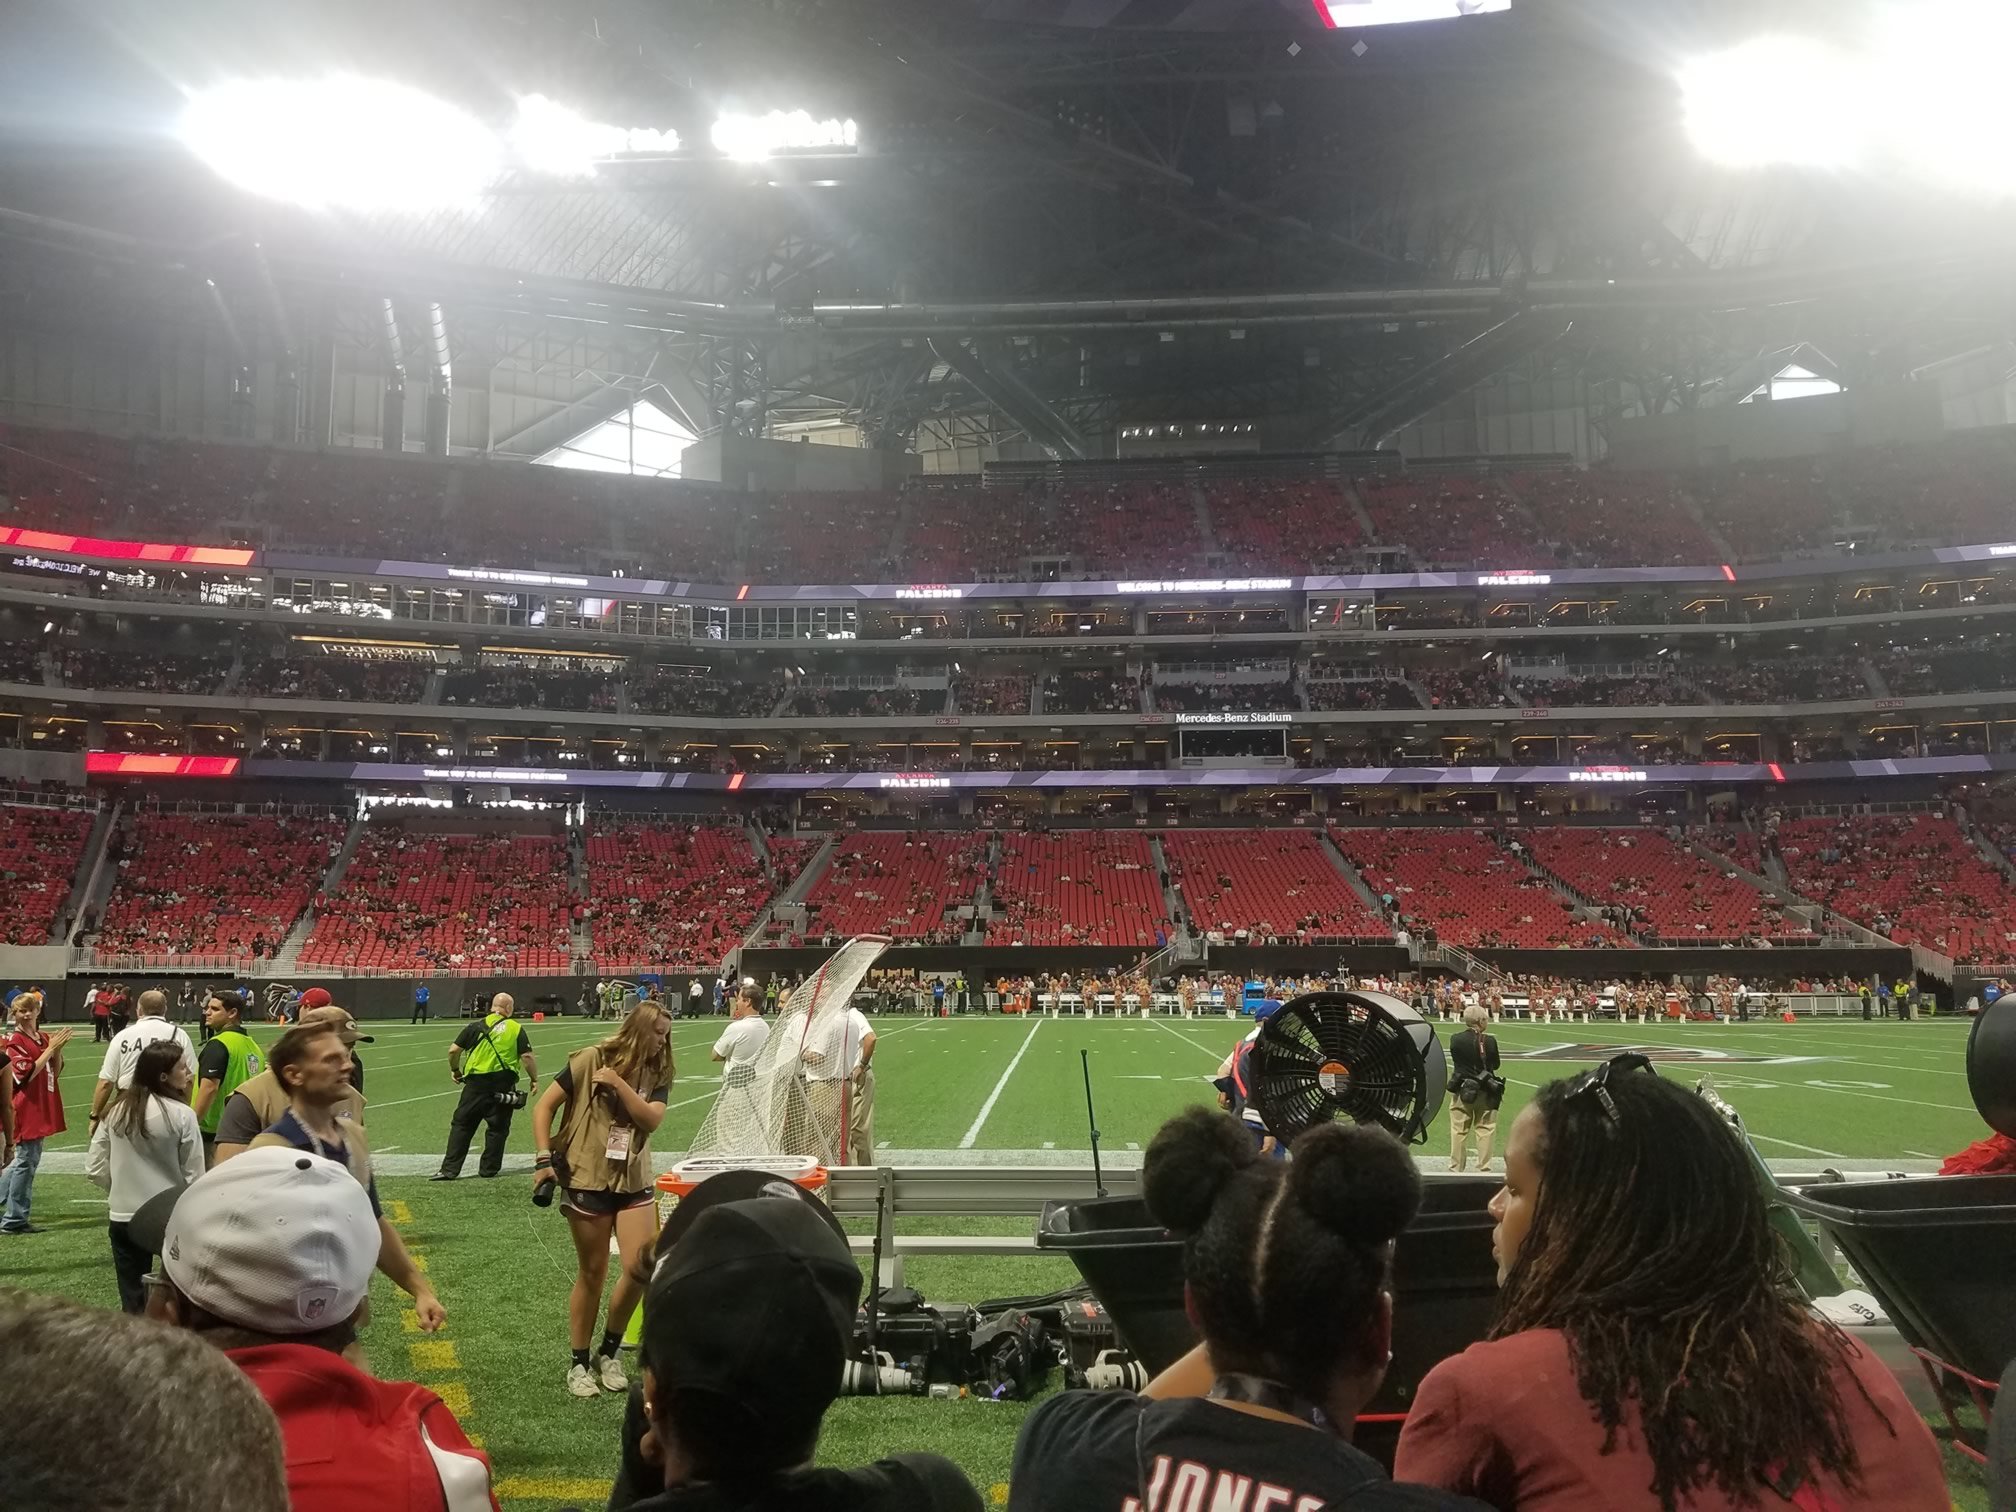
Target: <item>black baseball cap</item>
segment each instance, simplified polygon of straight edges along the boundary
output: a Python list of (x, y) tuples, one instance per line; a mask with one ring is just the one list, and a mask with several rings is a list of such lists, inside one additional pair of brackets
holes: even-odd
[[(732, 1420), (767, 1443), (744, 1445), (755, 1460), (810, 1444), (841, 1386), (863, 1282), (842, 1230), (823, 1204), (783, 1179), (760, 1172), (735, 1172), (708, 1179), (674, 1211), (679, 1231), (662, 1244), (646, 1299), (641, 1352), (661, 1401), (677, 1423), (683, 1414), (712, 1422)], [(733, 1175), (744, 1190), (754, 1177), (765, 1194), (726, 1201), (735, 1186), (722, 1186), (695, 1209), (688, 1209), (703, 1192)]]

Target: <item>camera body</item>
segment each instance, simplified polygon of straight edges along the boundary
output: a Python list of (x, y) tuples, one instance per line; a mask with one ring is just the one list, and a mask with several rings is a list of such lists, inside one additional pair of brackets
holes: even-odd
[[(949, 1383), (963, 1386), (973, 1379), (973, 1360), (970, 1344), (979, 1316), (974, 1310), (961, 1304), (937, 1305), (927, 1303), (913, 1289), (893, 1288), (884, 1291), (878, 1300), (876, 1349), (895, 1366), (910, 1373), (913, 1391), (921, 1392), (931, 1384)], [(857, 1317), (853, 1352), (859, 1358), (867, 1358), (866, 1312)]]

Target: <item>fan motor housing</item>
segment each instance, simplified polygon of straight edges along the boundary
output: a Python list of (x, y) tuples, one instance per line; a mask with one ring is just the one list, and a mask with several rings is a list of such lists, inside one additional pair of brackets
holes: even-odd
[(1447, 1057), (1432, 1025), (1408, 1004), (1385, 993), (1365, 991), (1321, 991), (1292, 998), (1262, 1023), (1253, 1042), (1247, 1069), (1249, 1101), (1270, 1133), (1284, 1144), (1311, 1127), (1343, 1117), (1380, 1126), (1407, 1142), (1422, 1143), (1447, 1093)]

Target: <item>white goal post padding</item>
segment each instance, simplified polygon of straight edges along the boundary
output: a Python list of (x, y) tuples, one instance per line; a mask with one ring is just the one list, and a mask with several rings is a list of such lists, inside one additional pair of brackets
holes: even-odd
[(892, 942), (887, 937), (865, 936), (847, 942), (806, 981), (791, 992), (753, 1066), (726, 1074), (719, 1094), (690, 1145), (688, 1154), (738, 1156), (783, 1155), (811, 1157), (824, 1166), (844, 1163), (852, 1087), (842, 1060), (846, 1047), (847, 1012), (853, 996), (877, 958)]

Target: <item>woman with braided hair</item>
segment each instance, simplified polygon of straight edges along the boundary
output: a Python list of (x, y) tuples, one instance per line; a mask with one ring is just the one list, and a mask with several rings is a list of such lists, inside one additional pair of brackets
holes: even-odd
[(1144, 1157), (1143, 1191), (1155, 1219), (1183, 1238), (1187, 1310), (1204, 1342), (1136, 1393), (1078, 1390), (1053, 1396), (1029, 1413), (1018, 1440), (1009, 1485), (1009, 1512), (1185, 1512), (1222, 1506), (1262, 1512), (1485, 1512), (1474, 1500), (1392, 1481), (1377, 1462), (1350, 1443), (1356, 1417), (1380, 1387), (1391, 1357), (1393, 1244), (1420, 1204), (1420, 1178), (1407, 1151), (1383, 1130), (1330, 1124), (1299, 1135), (1289, 1162), (1263, 1159), (1237, 1119), (1195, 1107), (1164, 1125)]
[(1692, 1512), (1785, 1508), (1797, 1512), (1949, 1512), (1937, 1443), (1886, 1368), (1845, 1333), (1811, 1314), (1769, 1222), (1767, 1204), (1746, 1152), (1703, 1100), (1654, 1074), (1646, 1057), (1627, 1053), (1579, 1077), (1547, 1085), (1511, 1126), (1504, 1186), (1491, 1205), (1502, 1305), (1489, 1339), (1440, 1364), (1424, 1378), (1397, 1448), (1398, 1475), (1478, 1496), (1509, 1512), (1606, 1512), (1637, 1507)]

